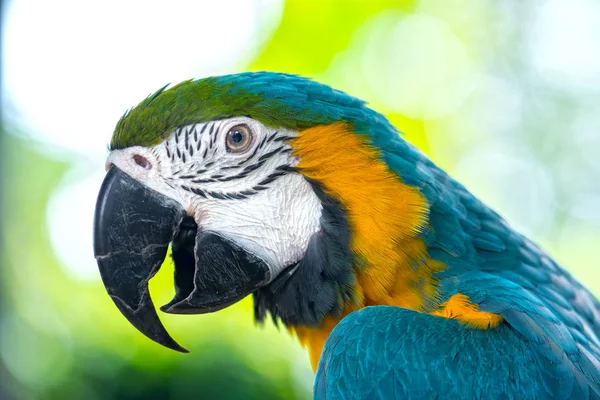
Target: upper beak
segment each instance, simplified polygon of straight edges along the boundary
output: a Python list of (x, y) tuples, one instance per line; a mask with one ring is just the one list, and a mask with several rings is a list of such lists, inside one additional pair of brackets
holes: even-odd
[(169, 335), (157, 316), (148, 288), (148, 282), (160, 268), (166, 256), (168, 248), (180, 223), (185, 215), (185, 210), (175, 201), (143, 185), (126, 174), (114, 165), (108, 172), (101, 187), (96, 206), (94, 225), (94, 251), (102, 279), (107, 291), (123, 315), (141, 332), (151, 339), (171, 349), (183, 352), (188, 352)]

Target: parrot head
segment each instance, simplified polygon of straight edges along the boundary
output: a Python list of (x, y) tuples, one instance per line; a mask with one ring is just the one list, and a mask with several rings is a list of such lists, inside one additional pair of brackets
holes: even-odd
[[(197, 314), (218, 311), (253, 293), (256, 317), (260, 322), (268, 316), (289, 326), (315, 326), (331, 315), (341, 315), (346, 304), (357, 299), (356, 272), (363, 265), (369, 236), (384, 234), (394, 243), (419, 230), (425, 212), (424, 201), (416, 190), (401, 187), (398, 177), (388, 172), (376, 149), (389, 142), (404, 145), (396, 130), (383, 116), (366, 107), (362, 101), (308, 79), (280, 73), (263, 72), (239, 74), (186, 81), (171, 88), (163, 87), (120, 118), (111, 141), (106, 174), (96, 205), (94, 232), (94, 251), (105, 288), (123, 315), (147, 337), (174, 350), (185, 351), (167, 332), (159, 320), (147, 286), (164, 261), (170, 245), (175, 268), (175, 297), (160, 309), (166, 313)], [(394, 190), (403, 190), (404, 214), (387, 213), (397, 197)], [(370, 220), (372, 213), (388, 214), (386, 223), (378, 225)], [(357, 243), (357, 234), (365, 240)]]

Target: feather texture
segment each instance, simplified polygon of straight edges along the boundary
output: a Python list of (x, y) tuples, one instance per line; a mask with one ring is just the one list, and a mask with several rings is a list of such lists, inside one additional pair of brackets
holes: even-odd
[(315, 381), (314, 398), (319, 400), (358, 399), (472, 399), (476, 398), (497, 399), (568, 399), (598, 398), (597, 383), (585, 375), (598, 367), (591, 365), (588, 356), (576, 361), (568, 361), (565, 352), (555, 344), (533, 346), (519, 330), (506, 324), (491, 330), (472, 329), (456, 321), (396, 307), (376, 306), (354, 312), (339, 323), (328, 338)]

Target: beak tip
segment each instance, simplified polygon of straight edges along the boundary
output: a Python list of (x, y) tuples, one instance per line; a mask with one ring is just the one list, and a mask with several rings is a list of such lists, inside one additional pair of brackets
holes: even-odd
[(198, 312), (191, 312), (188, 308), (183, 305), (179, 303), (175, 303), (175, 304), (170, 303), (160, 307), (160, 310), (165, 313), (172, 314), (194, 314)]
[(167, 313), (173, 313), (171, 312), (171, 308), (170, 304), (167, 304), (162, 306), (161, 305), (160, 309), (162, 312)]
[(136, 310), (132, 310), (129, 305), (117, 296), (111, 294), (111, 297), (121, 312), (135, 328), (147, 337), (157, 343), (169, 349), (183, 353), (189, 353), (189, 351), (177, 343), (168, 333), (158, 318), (152, 302), (149, 297), (142, 300), (141, 304)]
[(188, 352), (190, 351), (183, 347), (178, 343), (169, 335), (164, 336), (154, 337), (149, 337), (150, 339), (163, 346), (169, 349), (182, 353), (190, 353)]
[(171, 349), (179, 352), (185, 354), (189, 354), (190, 352), (190, 351), (176, 343), (174, 344), (177, 346), (172, 347), (168, 347)]
[(177, 297), (174, 298), (168, 303), (160, 307), (160, 310), (165, 313), (171, 314), (175, 314), (178, 313), (174, 310), (174, 306), (182, 300)]

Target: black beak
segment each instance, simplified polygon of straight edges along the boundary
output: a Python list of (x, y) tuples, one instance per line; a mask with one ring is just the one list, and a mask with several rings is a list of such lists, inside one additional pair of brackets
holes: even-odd
[(121, 312), (138, 330), (151, 339), (171, 349), (183, 352), (188, 352), (172, 339), (158, 318), (148, 290), (148, 282), (160, 268), (166, 256), (168, 248), (180, 223), (185, 215), (184, 209), (176, 202), (136, 181), (113, 165), (108, 172), (101, 187), (96, 206), (94, 225), (94, 251), (102, 279), (107, 291)]
[(177, 202), (147, 187), (113, 166), (108, 172), (101, 187), (96, 206), (94, 229), (94, 250), (101, 276), (107, 291), (121, 312), (138, 330), (151, 339), (171, 349), (183, 352), (188, 352), (173, 340), (159, 320), (148, 290), (148, 282), (160, 268), (167, 254), (168, 246), (172, 241), (172, 253), (175, 266), (175, 298), (161, 309), (166, 312), (178, 314), (196, 314), (216, 311), (235, 303), (270, 281), (270, 271), (265, 262), (228, 239), (214, 232), (202, 230)]

